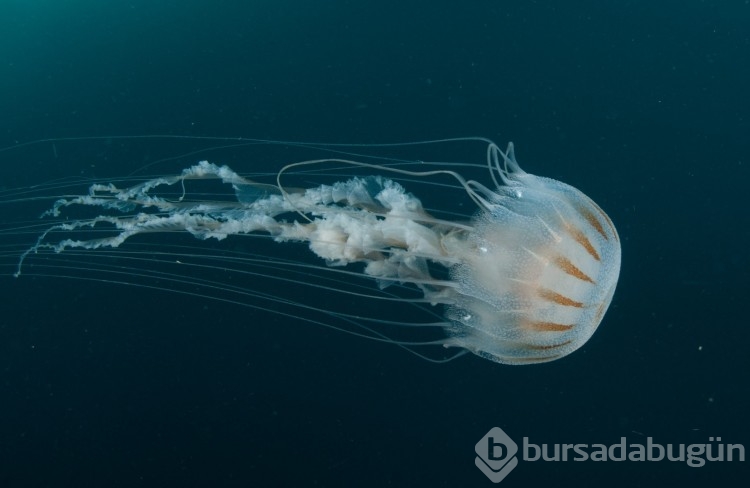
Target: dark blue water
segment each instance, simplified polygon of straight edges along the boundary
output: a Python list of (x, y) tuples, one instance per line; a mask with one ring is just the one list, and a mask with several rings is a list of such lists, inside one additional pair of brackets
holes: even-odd
[[(750, 331), (746, 310), (750, 272), (747, 203), (750, 63), (750, 4), (721, 1), (533, 2), (167, 1), (4, 2), (0, 7), (0, 148), (39, 139), (86, 136), (169, 134), (359, 143), (407, 141), (476, 135), (514, 144), (524, 169), (573, 184), (594, 199), (616, 223), (623, 244), (623, 264), (617, 294), (598, 332), (581, 350), (562, 360), (538, 366), (508, 368), (470, 355), (445, 365), (433, 365), (392, 346), (357, 339), (279, 316), (212, 301), (122, 286), (48, 278), (0, 277), (0, 486), (492, 486), (474, 464), (476, 442), (492, 427), (500, 427), (517, 442), (587, 444), (641, 443), (706, 444), (709, 436), (750, 447), (748, 375)], [(593, 486), (730, 485), (748, 478), (747, 463), (713, 462), (698, 468), (683, 462), (521, 462), (500, 486)], [(9, 189), (67, 176), (121, 176), (166, 155), (186, 152), (158, 140), (124, 145), (55, 143), (0, 152), (0, 185)], [(239, 152), (226, 160), (238, 171), (275, 171), (274, 161), (246, 161)], [(330, 295), (324, 306), (346, 306)]]

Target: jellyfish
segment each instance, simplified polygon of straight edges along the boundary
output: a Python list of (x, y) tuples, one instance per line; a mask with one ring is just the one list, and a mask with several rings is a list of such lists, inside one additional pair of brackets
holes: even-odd
[[(180, 282), (232, 294), (213, 297), (236, 304), (252, 299), (252, 306), (415, 350), (421, 346), (438, 346), (458, 352), (449, 359), (468, 352), (497, 363), (519, 365), (549, 362), (566, 356), (586, 343), (600, 324), (612, 300), (620, 270), (621, 250), (618, 234), (609, 216), (592, 200), (571, 185), (524, 172), (517, 162), (512, 142), (504, 150), (486, 138), (464, 138), (403, 145), (385, 145), (364, 147), (406, 147), (463, 142), (482, 143), (482, 157), (475, 162), (445, 162), (362, 155), (354, 147), (244, 140), (243, 145), (272, 144), (325, 152), (325, 157), (285, 163), (274, 175), (243, 175), (221, 162), (201, 160), (171, 174), (90, 184), (85, 192), (69, 194), (67, 181), (1, 195), (5, 202), (37, 201), (44, 190), (52, 201), (38, 224), (24, 223), (0, 230), (0, 238), (26, 236), (39, 231), (34, 241), (4, 256), (15, 255), (15, 276), (22, 279), (25, 274), (57, 275), (75, 278), (96, 271), (95, 281), (132, 282), (147, 276), (159, 279), (159, 285), (139, 284), (166, 290)], [(336, 301), (322, 303), (264, 290), (263, 280), (283, 282), (284, 287), (312, 286), (344, 299), (354, 297), (376, 300), (383, 317), (336, 310)], [(429, 330), (438, 337), (411, 339), (393, 338), (393, 329)], [(430, 320), (393, 317), (392, 310), (417, 306)], [(269, 242), (274, 246), (294, 246), (295, 253), (286, 256), (266, 250)], [(181, 271), (156, 271), (154, 264), (168, 262)], [(463, 176), (483, 167), (485, 182)], [(241, 250), (216, 249), (224, 243), (241, 241)], [(459, 196), (465, 200), (460, 208), (440, 210)], [(242, 272), (243, 284), (222, 275)], [(422, 188), (423, 196), (410, 192), (410, 187)], [(179, 243), (162, 243), (181, 235)], [(183, 287), (180, 293), (202, 294)], [(255, 246), (264, 246), (264, 254), (256, 253)], [(308, 257), (298, 257), (304, 247)], [(59, 260), (66, 255), (75, 261)]]

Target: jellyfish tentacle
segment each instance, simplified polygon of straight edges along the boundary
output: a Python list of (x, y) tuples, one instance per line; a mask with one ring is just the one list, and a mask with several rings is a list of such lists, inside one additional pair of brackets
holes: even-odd
[[(231, 235), (265, 232), (278, 242), (305, 241), (314, 253), (333, 267), (354, 263), (365, 263), (364, 272), (379, 281), (381, 288), (396, 282), (408, 282), (435, 296), (431, 300), (446, 303), (448, 298), (438, 299), (440, 290), (455, 286), (452, 282), (436, 279), (430, 274), (427, 263), (433, 262), (448, 268), (456, 262), (446, 251), (443, 240), (447, 230), (462, 233), (470, 231), (471, 227), (434, 218), (425, 211), (419, 199), (408, 193), (400, 184), (381, 176), (358, 178), (302, 190), (290, 190), (270, 185), (260, 185), (239, 175), (228, 167), (202, 161), (177, 175), (155, 178), (121, 190), (112, 184), (93, 184), (86, 195), (60, 199), (44, 215), (58, 217), (69, 206), (99, 207), (106, 213), (89, 219), (67, 221), (54, 225), (40, 236), (37, 243), (20, 256), (16, 274), (20, 276), (24, 260), (29, 254), (45, 248), (59, 253), (69, 248), (98, 249), (104, 247), (116, 248), (135, 235), (156, 232), (187, 231), (197, 238), (221, 240)], [(215, 178), (234, 189), (235, 199), (230, 201), (185, 201), (185, 181)], [(83, 229), (101, 229), (112, 233), (106, 236), (86, 239), (68, 238), (57, 241), (49, 239), (52, 234), (77, 231)], [(182, 187), (178, 198), (170, 198), (156, 191), (175, 185)], [(302, 215), (305, 219), (288, 220), (283, 217), (292, 214)]]

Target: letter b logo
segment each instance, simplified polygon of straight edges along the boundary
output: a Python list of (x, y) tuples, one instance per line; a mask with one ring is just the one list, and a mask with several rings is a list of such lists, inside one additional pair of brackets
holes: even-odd
[(504, 479), (518, 464), (518, 460), (515, 456), (518, 451), (518, 445), (501, 429), (494, 426), (475, 446), (475, 451), (477, 455), (475, 459), (475, 465), (494, 483), (498, 483)]

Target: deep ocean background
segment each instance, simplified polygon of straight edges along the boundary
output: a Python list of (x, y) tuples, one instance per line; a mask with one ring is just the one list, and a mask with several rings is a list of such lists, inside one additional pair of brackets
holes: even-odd
[[(475, 135), (513, 143), (525, 170), (571, 183), (595, 200), (616, 223), (623, 244), (623, 264), (617, 294), (598, 332), (581, 350), (562, 360), (538, 366), (508, 367), (470, 356), (435, 366), (392, 346), (362, 340), (241, 307), (130, 288), (63, 280), (0, 276), (0, 486), (492, 486), (474, 464), (474, 444), (494, 425), (518, 441), (525, 436), (538, 443), (616, 443), (624, 435), (630, 442), (705, 443), (710, 435), (750, 447), (750, 356), (748, 210), (750, 107), (750, 4), (746, 1), (378, 1), (38, 1), (6, 0), (0, 3), (0, 148), (41, 139), (86, 136), (171, 134), (356, 143), (398, 142)], [(501, 486), (664, 486), (728, 486), (748, 479), (747, 463), (712, 463), (696, 469), (679, 462), (521, 462)], [(148, 161), (148, 144), (140, 144), (140, 159), (69, 160), (62, 145), (44, 156), (21, 149), (0, 152), (0, 185), (9, 189), (96, 168), (106, 175), (126, 174)], [(248, 163), (238, 171), (275, 171)]]

